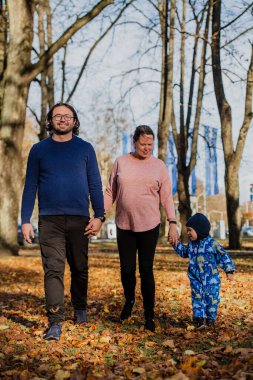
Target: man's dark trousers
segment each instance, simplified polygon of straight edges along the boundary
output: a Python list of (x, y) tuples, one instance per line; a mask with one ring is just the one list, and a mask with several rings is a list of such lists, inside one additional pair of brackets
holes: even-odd
[(71, 299), (74, 309), (81, 310), (86, 310), (87, 304), (88, 274), (88, 238), (84, 236), (85, 228), (89, 221), (89, 217), (68, 215), (50, 215), (48, 216), (40, 216), (39, 221), (39, 236), (44, 274), (44, 281), (46, 301), (46, 307), (50, 324), (57, 323), (64, 321), (64, 274), (66, 258), (70, 267), (71, 275)]

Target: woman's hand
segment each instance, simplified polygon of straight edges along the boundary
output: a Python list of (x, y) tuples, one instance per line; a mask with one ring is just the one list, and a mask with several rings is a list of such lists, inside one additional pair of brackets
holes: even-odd
[(176, 224), (172, 223), (169, 226), (168, 237), (168, 241), (173, 245), (177, 245), (179, 237), (177, 226)]

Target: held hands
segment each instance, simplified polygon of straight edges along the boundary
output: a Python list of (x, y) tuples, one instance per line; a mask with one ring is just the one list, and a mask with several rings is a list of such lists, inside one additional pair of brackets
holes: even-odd
[(227, 280), (229, 281), (233, 281), (234, 279), (234, 273), (226, 273)]
[(86, 236), (89, 238), (93, 237), (91, 236), (96, 236), (100, 229), (102, 225), (102, 221), (101, 220), (97, 218), (91, 217), (88, 225), (86, 226), (84, 234)]
[(32, 243), (31, 237), (33, 240), (34, 236), (34, 231), (32, 225), (29, 223), (25, 223), (27, 224), (22, 224), (22, 231), (25, 241), (29, 243), (29, 244), (33, 244)]
[(173, 245), (177, 245), (179, 237), (177, 226), (176, 224), (170, 224), (169, 226), (168, 237), (168, 241)]

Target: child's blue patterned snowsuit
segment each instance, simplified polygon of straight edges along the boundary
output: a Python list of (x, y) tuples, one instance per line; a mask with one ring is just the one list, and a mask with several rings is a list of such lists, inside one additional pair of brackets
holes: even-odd
[(211, 319), (215, 319), (217, 315), (217, 310), (220, 300), (219, 294), (220, 286), (220, 278), (218, 268), (218, 263), (225, 272), (233, 272), (235, 269), (231, 258), (222, 246), (212, 238), (209, 235), (208, 237), (197, 242), (192, 241), (187, 245), (185, 245), (180, 242), (174, 248), (179, 255), (184, 258), (189, 258), (188, 276), (190, 280), (193, 312), (194, 317), (199, 317)]

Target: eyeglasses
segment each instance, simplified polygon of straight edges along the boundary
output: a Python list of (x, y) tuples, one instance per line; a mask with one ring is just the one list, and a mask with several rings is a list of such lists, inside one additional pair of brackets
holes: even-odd
[(57, 121), (61, 121), (59, 120), (64, 119), (66, 121), (71, 121), (69, 120), (74, 119), (74, 117), (67, 114), (64, 115), (58, 114), (55, 115), (51, 118)]

